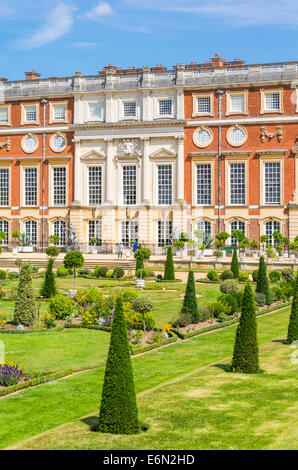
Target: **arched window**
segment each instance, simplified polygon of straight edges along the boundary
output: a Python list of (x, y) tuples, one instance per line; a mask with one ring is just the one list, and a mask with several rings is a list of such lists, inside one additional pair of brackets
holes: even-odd
[(2, 219), (0, 219), (0, 231), (5, 233), (6, 235), (6, 239), (1, 242), (2, 245), (6, 245), (8, 244), (9, 236), (9, 225), (7, 221)]
[(25, 232), (29, 239), (31, 245), (36, 245), (37, 241), (37, 222), (33, 220), (27, 220), (25, 223)]
[(273, 239), (273, 235), (274, 231), (277, 231), (281, 233), (281, 226), (279, 222), (275, 221), (269, 221), (265, 223), (265, 233), (268, 237), (268, 245), (278, 245), (278, 241), (277, 241)]
[[(241, 230), (244, 234), (245, 236), (245, 223), (241, 221), (236, 220), (232, 222), (231, 223), (230, 227), (231, 231), (232, 234), (233, 230)], [(233, 237), (231, 237), (231, 245), (233, 246), (237, 246), (237, 240)]]
[(66, 223), (62, 220), (56, 220), (53, 224), (53, 234), (59, 236), (59, 241), (58, 245), (61, 246), (65, 246), (66, 244)]
[(205, 234), (206, 235), (210, 235), (211, 237), (211, 222), (204, 220), (202, 220), (198, 222), (196, 228), (198, 230), (202, 230)]

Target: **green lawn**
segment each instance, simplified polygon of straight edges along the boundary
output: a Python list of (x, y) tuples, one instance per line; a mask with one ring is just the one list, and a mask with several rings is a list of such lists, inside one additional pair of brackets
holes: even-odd
[[(4, 448), (96, 411), (98, 407), (103, 377), (103, 366), (98, 368), (28, 390), (0, 400), (0, 448)], [(132, 359), (137, 393), (143, 392), (177, 378), (193, 373), (202, 367), (225, 359), (231, 356), (232, 352), (236, 326), (234, 325), (215, 332), (183, 341)], [(61, 364), (65, 367), (64, 356), (68, 366), (78, 369), (84, 364), (84, 347), (86, 356), (96, 354), (96, 359), (85, 359), (94, 363), (103, 359), (108, 344), (102, 345), (103, 332), (85, 331), (86, 337), (81, 336), (75, 348), (70, 340), (82, 331), (70, 330), (73, 335), (65, 336), (64, 346), (60, 348), (59, 355), (55, 352), (61, 333), (49, 333), (49, 344), (52, 343), (53, 358), (48, 361), (56, 364), (60, 356)], [(289, 315), (289, 308), (258, 319), (259, 341), (263, 343), (286, 334)], [(180, 399), (176, 401), (166, 392), (163, 405), (153, 400), (152, 405), (155, 409), (153, 420), (166, 419), (167, 414), (170, 423), (176, 422), (175, 412), (167, 411), (168, 407), (180, 414), (185, 426), (187, 422), (197, 419), (191, 408), (182, 410)], [(0, 340), (7, 341), (7, 350), (22, 344), (20, 357), (25, 357), (28, 365), (33, 364), (35, 360), (34, 356), (40, 356), (41, 343), (46, 340), (47, 334), (44, 334), (37, 349), (25, 353), (26, 341), (35, 335), (18, 336), (14, 338), (9, 335), (0, 334)], [(121, 448), (121, 436), (117, 442), (109, 436), (110, 444), (106, 445), (105, 436), (98, 446)], [(165, 437), (156, 448), (160, 448), (161, 442), (164, 448), (175, 448), (176, 444), (169, 438)], [(130, 443), (123, 441), (123, 447), (134, 448), (142, 437), (130, 437)], [(142, 420), (148, 420), (147, 408), (140, 400), (140, 415)], [(157, 426), (161, 436), (167, 431), (167, 427)], [(154, 440), (148, 438), (148, 448), (154, 448)], [(250, 388), (251, 400), (255, 395), (255, 388)], [(224, 393), (220, 399), (225, 403), (229, 402)], [(11, 350), (11, 358), (18, 360), (18, 354), (13, 355)], [(263, 424), (271, 419), (269, 413)], [(180, 433), (179, 428), (176, 432), (177, 440)], [(79, 351), (78, 355), (74, 355), (74, 349)], [(289, 353), (289, 346), (283, 346)], [(266, 393), (263, 393), (263, 400), (266, 400)], [(94, 343), (89, 349), (89, 341)], [(259, 380), (263, 381), (263, 376), (258, 376)], [(210, 381), (210, 391), (214, 387)], [(276, 406), (276, 402), (272, 401), (272, 407)], [(169, 431), (174, 428), (170, 424)], [(187, 378), (186, 383), (193, 379)], [(187, 420), (183, 413), (188, 415)], [(185, 398), (182, 393), (181, 400)], [(190, 446), (195, 445), (190, 441)], [(106, 339), (110, 336), (106, 334)]]

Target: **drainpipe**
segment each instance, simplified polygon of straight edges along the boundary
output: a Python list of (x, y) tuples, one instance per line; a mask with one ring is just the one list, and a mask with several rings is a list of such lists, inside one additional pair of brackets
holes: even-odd
[(48, 102), (48, 98), (41, 98), (41, 103), (43, 107), (43, 135), (42, 156), (42, 224), (41, 228), (42, 234), (41, 238), (42, 246), (42, 252), (44, 251), (44, 247), (45, 241), (44, 243), (45, 233), (45, 226), (44, 228), (45, 223), (44, 212), (45, 212), (44, 208), (45, 196), (45, 170), (46, 148), (46, 134), (45, 130), (46, 122), (46, 106)]
[[(222, 171), (222, 167), (221, 163), (222, 159), (222, 128), (221, 124), (219, 124), (218, 129), (218, 202), (217, 200), (218, 206), (218, 234), (221, 230), (221, 215), (222, 195), (222, 187), (221, 183)], [(218, 119), (222, 119), (222, 96), (225, 92), (224, 89), (219, 88), (215, 91), (218, 97)]]

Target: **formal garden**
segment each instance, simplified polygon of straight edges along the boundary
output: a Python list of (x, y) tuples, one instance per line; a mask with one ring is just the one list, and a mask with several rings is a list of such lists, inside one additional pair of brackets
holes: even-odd
[(0, 410), (1, 416), (0, 447), (82, 449), (174, 449), (271, 448), (291, 448), (297, 444), (294, 419), (297, 367), (291, 358), (293, 342), (298, 340), (298, 281), (292, 267), (268, 271), (264, 257), (260, 257), (258, 270), (251, 272), (239, 272), (239, 250), (234, 249), (229, 270), (209, 270), (202, 279), (195, 280), (193, 271), (187, 271), (187, 284), (175, 278), (172, 247), (168, 247), (163, 274), (159, 275), (145, 267), (151, 255), (148, 249), (140, 247), (135, 254), (137, 268), (129, 273), (119, 266), (112, 270), (104, 266), (96, 266), (94, 270), (84, 269), (84, 256), (73, 250), (64, 256), (64, 265), (54, 270), (54, 261), (60, 251), (55, 245), (47, 249), (48, 263), (46, 270), (42, 271), (18, 260), (15, 271), (0, 270), (0, 341), (5, 353), (0, 369)]

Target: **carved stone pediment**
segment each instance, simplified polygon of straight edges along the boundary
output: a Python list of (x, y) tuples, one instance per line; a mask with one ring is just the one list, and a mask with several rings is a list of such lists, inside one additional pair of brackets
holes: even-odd
[(102, 152), (92, 150), (81, 156), (81, 160), (86, 162), (102, 160), (106, 158), (106, 155)]
[(128, 220), (132, 220), (137, 218), (139, 214), (139, 211), (137, 211), (131, 208), (126, 208), (126, 217)]
[(122, 157), (133, 156), (138, 157), (142, 156), (141, 146), (140, 141), (139, 139), (119, 139), (117, 147), (116, 156), (118, 157)]
[(175, 153), (168, 149), (164, 147), (161, 148), (154, 152), (150, 155), (150, 158), (157, 158), (155, 159), (162, 158), (174, 158), (177, 156), (176, 153)]

